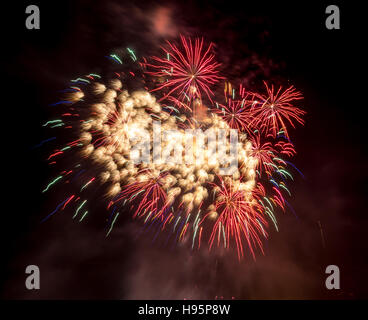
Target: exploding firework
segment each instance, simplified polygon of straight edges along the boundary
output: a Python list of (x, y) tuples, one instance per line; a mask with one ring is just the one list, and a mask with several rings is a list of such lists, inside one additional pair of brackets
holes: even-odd
[[(290, 163), (281, 157), (292, 157), (296, 152), (289, 138), (284, 118), (293, 126), (292, 118), (303, 124), (302, 116), (305, 112), (292, 106), (291, 102), (302, 97), (292, 87), (281, 93), (281, 87), (276, 93), (266, 85), (268, 96), (248, 92), (240, 85), (237, 98), (229, 82), (225, 82), (225, 102), (215, 103), (208, 110), (203, 105), (202, 98), (204, 93), (210, 100), (213, 93), (211, 86), (221, 79), (210, 46), (204, 50), (203, 40), (192, 40), (181, 37), (182, 48), (169, 43), (165, 58), (152, 58), (157, 65), (145, 61), (140, 63), (133, 50), (127, 50), (136, 71), (129, 71), (129, 63), (124, 67), (128, 70), (114, 72), (111, 80), (104, 81), (101, 75), (91, 74), (75, 79), (67, 90), (67, 98), (55, 104), (60, 110), (60, 116), (43, 124), (55, 130), (68, 130), (73, 137), (70, 142), (54, 150), (47, 159), (50, 165), (67, 164), (45, 188), (44, 193), (62, 182), (69, 183), (68, 194), (44, 220), (67, 208), (74, 211), (73, 217), (83, 221), (92, 210), (92, 194), (95, 201), (105, 201), (109, 219), (108, 236), (112, 230), (122, 212), (132, 212), (132, 217), (140, 221), (147, 230), (154, 230), (154, 240), (158, 239), (160, 233), (165, 241), (188, 243), (192, 250), (202, 248), (204, 242), (210, 250), (216, 244), (226, 249), (235, 248), (240, 259), (246, 253), (245, 247), (253, 258), (257, 247), (263, 253), (262, 240), (268, 237), (268, 228), (270, 220), (277, 230), (275, 210), (289, 205), (284, 195), (291, 194), (285, 182), (294, 178), (287, 168)], [(166, 80), (150, 92), (146, 83), (148, 74), (149, 81), (161, 81), (164, 76)], [(126, 58), (114, 54), (109, 56), (120, 68)], [(234, 130), (238, 139), (235, 145), (232, 139)], [(148, 67), (155, 68), (155, 72), (147, 72)], [(210, 145), (217, 141), (218, 145), (211, 149)]]
[(152, 91), (164, 91), (165, 93), (161, 100), (174, 96), (174, 100), (191, 102), (196, 98), (202, 99), (203, 93), (212, 101), (213, 92), (210, 87), (220, 80), (218, 68), (220, 64), (214, 61), (214, 56), (211, 52), (213, 45), (212, 43), (205, 49), (203, 39), (188, 39), (181, 35), (181, 46), (177, 46), (169, 42), (167, 48), (163, 47), (163, 49), (166, 54), (166, 58), (154, 57), (152, 59), (154, 63), (147, 63), (146, 68), (154, 70), (147, 72), (163, 81)]
[(243, 236), (250, 249), (251, 254), (255, 257), (253, 249), (254, 244), (262, 250), (262, 242), (259, 235), (268, 236), (263, 228), (267, 226), (267, 222), (264, 218), (263, 211), (259, 204), (255, 199), (253, 192), (249, 191), (240, 181), (234, 181), (228, 178), (226, 182), (220, 178), (220, 184), (214, 186), (217, 195), (214, 207), (216, 218), (209, 242), (211, 248), (216, 238), (218, 246), (223, 238), (223, 244), (225, 249), (230, 242), (230, 236), (234, 237), (239, 257), (243, 255)]
[(303, 99), (302, 94), (299, 92), (292, 86), (283, 91), (281, 85), (276, 93), (273, 84), (270, 88), (265, 81), (264, 83), (267, 93), (266, 95), (257, 93), (253, 94), (255, 99), (251, 109), (252, 120), (251, 125), (256, 128), (257, 128), (266, 133), (271, 133), (274, 138), (281, 129), (287, 138), (289, 138), (287, 128), (287, 124), (290, 124), (295, 129), (294, 120), (303, 125), (305, 121), (301, 118), (306, 112), (294, 106), (291, 102)]
[(267, 141), (269, 142), (262, 143), (260, 139), (260, 135), (256, 135), (256, 136), (252, 138), (252, 149), (251, 156), (257, 159), (257, 171), (258, 169), (261, 175), (263, 169), (265, 169), (268, 176), (270, 176), (275, 169), (275, 166), (277, 169), (277, 167), (274, 162), (276, 151), (271, 142)]
[(214, 112), (218, 114), (222, 117), (224, 121), (226, 121), (231, 128), (236, 129), (240, 131), (247, 131), (249, 123), (250, 117), (247, 110), (247, 101), (245, 98), (241, 100), (234, 100), (229, 97), (227, 105), (219, 104), (219, 108), (215, 108)]

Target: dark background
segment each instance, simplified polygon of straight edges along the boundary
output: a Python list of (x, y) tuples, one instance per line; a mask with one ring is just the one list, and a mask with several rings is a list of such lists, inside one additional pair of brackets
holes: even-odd
[[(364, 9), (358, 4), (336, 1), (341, 13), (341, 30), (325, 29), (325, 9), (330, 2), (286, 2), (242, 1), (239, 5), (235, 2), (202, 2), (186, 1), (182, 3), (143, 1), (37, 1), (30, 3), (26, 1), (7, 5), (2, 12), (2, 112), (3, 134), (2, 141), (3, 179), (1, 232), (2, 240), (2, 297), (8, 299), (213, 299), (352, 299), (367, 298), (367, 214), (365, 199), (367, 192), (366, 110), (367, 104), (365, 82), (366, 52), (362, 44), (365, 40)], [(241, 262), (220, 252), (209, 255), (205, 252), (192, 255), (185, 247), (173, 251), (152, 245), (149, 237), (133, 238), (136, 225), (128, 219), (116, 227), (110, 238), (105, 239), (104, 213), (97, 203), (94, 217), (80, 224), (71, 220), (71, 211), (58, 214), (44, 224), (39, 223), (57, 204), (62, 194), (40, 194), (53, 175), (44, 159), (57, 143), (33, 148), (51, 135), (40, 126), (50, 117), (49, 105), (59, 99), (58, 92), (67, 86), (69, 80), (92, 71), (104, 63), (106, 55), (121, 47), (133, 47), (140, 56), (153, 54), (165, 38), (175, 39), (180, 33), (193, 36), (203, 36), (217, 45), (218, 59), (223, 65), (223, 72), (232, 81), (243, 79), (251, 86), (256, 86), (260, 79), (295, 85), (304, 95), (303, 108), (307, 111), (306, 126), (291, 133), (298, 154), (293, 161), (303, 172), (305, 179), (298, 177), (291, 187), (293, 196), (289, 201), (297, 212), (297, 218), (290, 212), (277, 214), (280, 232), (270, 231), (270, 239), (265, 245), (265, 256), (258, 254), (256, 263), (249, 257)], [(39, 265), (41, 272), (41, 290), (29, 291), (24, 287), (25, 267), (30, 264)], [(41, 30), (25, 29), (25, 7), (30, 4), (38, 4), (41, 12)], [(327, 290), (324, 285), (326, 265), (338, 265), (341, 273), (341, 290)], [(322, 224), (325, 242), (323, 247), (318, 221)]]

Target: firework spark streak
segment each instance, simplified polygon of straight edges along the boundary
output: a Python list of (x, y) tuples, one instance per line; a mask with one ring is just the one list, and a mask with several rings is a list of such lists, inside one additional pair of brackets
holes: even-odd
[[(71, 140), (51, 152), (46, 160), (55, 167), (63, 166), (44, 186), (43, 193), (56, 189), (64, 183), (68, 183), (68, 193), (52, 212), (42, 220), (46, 221), (59, 211), (71, 209), (73, 219), (78, 217), (78, 221), (88, 220), (88, 216), (93, 213), (93, 201), (105, 201), (109, 216), (107, 237), (119, 222), (119, 218), (128, 212), (144, 226), (146, 232), (152, 231), (154, 235), (153, 241), (160, 239), (159, 234), (168, 234), (163, 237), (166, 245), (170, 241), (186, 243), (193, 250), (199, 250), (207, 246), (209, 250), (221, 247), (227, 250), (236, 249), (239, 259), (247, 253), (255, 258), (257, 248), (263, 253), (262, 241), (267, 238), (270, 221), (277, 231), (276, 209), (285, 210), (286, 198), (291, 194), (286, 182), (294, 179), (288, 167), (300, 171), (291, 163), (283, 158), (295, 156), (295, 148), (290, 140), (286, 125), (294, 126), (293, 120), (303, 125), (304, 111), (293, 106), (292, 102), (303, 97), (292, 86), (284, 91), (280, 88), (276, 91), (266, 83), (266, 95), (248, 91), (240, 84), (238, 91), (226, 80), (224, 97), (214, 96), (213, 85), (222, 79), (218, 70), (219, 64), (215, 62), (211, 44), (206, 48), (203, 39), (192, 39), (181, 36), (181, 47), (169, 43), (163, 58), (141, 59), (131, 48), (120, 54), (114, 53), (106, 57), (115, 64), (115, 71), (104, 80), (105, 76), (93, 73), (73, 79), (61, 101), (52, 104), (59, 114), (42, 125), (50, 130), (64, 132), (64, 136), (72, 136)], [(234, 130), (238, 132), (238, 139), (235, 150), (236, 170), (230, 174), (222, 174), (224, 155), (231, 151), (232, 143), (227, 141), (228, 133), (215, 154), (202, 146), (197, 135), (189, 136), (192, 143), (188, 145), (188, 131), (195, 132), (201, 129), (213, 132), (220, 140), (220, 132)], [(136, 162), (136, 158), (146, 148), (150, 161)], [(202, 155), (193, 161), (187, 161), (187, 151)], [(157, 124), (172, 135), (166, 136), (160, 131), (157, 136)], [(172, 161), (176, 152), (186, 161)], [(144, 137), (153, 142), (148, 147), (142, 143)], [(159, 84), (149, 92), (148, 82)], [(210, 108), (204, 107), (204, 96), (211, 104)], [(204, 144), (210, 145), (209, 135), (204, 137)], [(152, 161), (150, 157), (152, 153), (160, 159)], [(133, 90), (128, 89), (134, 83)]]

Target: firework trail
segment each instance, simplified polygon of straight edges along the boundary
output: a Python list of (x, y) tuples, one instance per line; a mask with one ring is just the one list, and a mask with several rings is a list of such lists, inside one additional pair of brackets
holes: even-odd
[[(134, 51), (128, 48), (125, 52), (108, 56), (115, 66), (114, 72), (105, 76), (93, 73), (72, 80), (62, 100), (53, 104), (59, 115), (43, 124), (47, 128), (61, 132), (60, 136), (73, 136), (71, 140), (52, 151), (46, 160), (54, 167), (63, 167), (45, 187), (43, 192), (48, 192), (64, 183), (68, 183), (68, 193), (52, 212), (42, 220), (45, 221), (61, 210), (71, 210), (73, 219), (84, 221), (93, 210), (93, 201), (104, 201), (109, 215), (107, 236), (111, 233), (118, 220), (124, 213), (131, 212), (134, 219), (140, 220), (146, 230), (154, 230), (154, 242), (162, 233), (164, 240), (185, 243), (194, 251), (206, 246), (210, 249), (221, 246), (227, 250), (236, 249), (239, 259), (247, 253), (254, 258), (256, 248), (263, 252), (262, 243), (268, 236), (269, 221), (278, 229), (275, 213), (277, 207), (285, 211), (286, 197), (291, 195), (286, 182), (294, 179), (287, 166), (295, 166), (283, 158), (296, 155), (286, 127), (287, 122), (294, 127), (292, 118), (303, 125), (302, 115), (306, 112), (293, 106), (292, 102), (303, 97), (292, 87), (282, 92), (281, 88), (276, 92), (266, 84), (267, 95), (250, 92), (240, 85), (237, 91), (225, 80), (224, 97), (214, 97), (212, 86), (222, 79), (212, 52), (212, 44), (206, 47), (203, 39), (189, 39), (181, 36), (181, 47), (167, 42), (163, 58), (138, 59)], [(203, 149), (203, 144), (211, 144), (207, 135), (202, 140), (192, 133), (198, 129), (209, 130), (219, 137), (222, 130), (234, 129), (239, 133), (235, 159), (238, 164), (237, 171), (224, 175), (221, 170), (224, 166), (222, 156), (232, 149), (231, 143), (225, 139), (218, 147), (223, 151), (214, 154), (209, 148)], [(197, 155), (194, 162), (187, 161), (187, 152)], [(149, 161), (136, 162), (146, 151)], [(212, 103), (209, 108), (204, 106), (204, 97)], [(148, 146), (141, 144), (144, 139), (150, 142)]]

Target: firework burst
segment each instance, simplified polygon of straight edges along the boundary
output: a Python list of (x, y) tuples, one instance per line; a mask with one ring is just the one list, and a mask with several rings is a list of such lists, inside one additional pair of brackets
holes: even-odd
[(249, 127), (250, 118), (248, 109), (248, 105), (249, 101), (245, 98), (238, 100), (234, 100), (229, 97), (227, 105), (219, 104), (219, 107), (214, 110), (214, 112), (221, 116), (224, 121), (226, 121), (231, 128), (236, 129), (240, 131), (248, 131)]
[(148, 71), (149, 74), (161, 79), (162, 83), (151, 91), (163, 91), (165, 93), (161, 100), (171, 96), (180, 101), (186, 100), (190, 102), (197, 98), (201, 99), (204, 93), (211, 102), (213, 94), (211, 86), (220, 80), (218, 68), (220, 64), (214, 61), (214, 56), (211, 52), (213, 45), (212, 43), (205, 49), (203, 38), (194, 40), (181, 36), (181, 45), (177, 46), (169, 42), (167, 48), (162, 48), (166, 54), (166, 58), (154, 57), (152, 59), (155, 64), (146, 63), (146, 67), (154, 71)]
[(257, 171), (258, 169), (261, 175), (264, 168), (269, 177), (275, 169), (275, 165), (274, 160), (276, 154), (276, 150), (270, 141), (263, 143), (261, 141), (260, 134), (254, 136), (251, 140), (252, 144), (252, 149), (251, 156), (257, 159)]
[(216, 216), (216, 218), (209, 241), (211, 248), (216, 240), (218, 247), (222, 241), (225, 248), (230, 246), (231, 238), (235, 242), (239, 258), (244, 255), (243, 242), (247, 243), (253, 257), (255, 257), (253, 247), (257, 245), (263, 252), (262, 245), (262, 241), (260, 235), (267, 239), (267, 233), (264, 231), (268, 224), (264, 217), (262, 209), (249, 190), (239, 181), (234, 183), (233, 179), (226, 179), (226, 181), (219, 177), (219, 184), (214, 184), (214, 189), (217, 194), (214, 206), (214, 212), (209, 213)]
[(296, 107), (291, 102), (296, 101), (303, 99), (302, 94), (299, 92), (292, 86), (283, 91), (281, 85), (276, 92), (273, 85), (269, 86), (265, 81), (264, 83), (267, 92), (266, 95), (254, 93), (254, 102), (250, 110), (252, 119), (251, 123), (252, 127), (259, 128), (262, 132), (271, 133), (274, 138), (281, 129), (287, 138), (289, 138), (287, 128), (287, 124), (290, 124), (294, 129), (295, 127), (293, 120), (303, 125), (305, 121), (301, 118), (306, 112)]
[[(152, 63), (144, 59), (141, 63), (132, 49), (128, 49), (127, 53), (135, 67), (133, 72), (121, 62), (129, 60), (114, 53), (108, 57), (118, 66), (110, 81), (104, 81), (101, 75), (92, 73), (71, 81), (70, 87), (66, 89), (67, 98), (52, 105), (59, 107), (59, 116), (43, 124), (51, 130), (67, 130), (72, 137), (71, 141), (52, 151), (47, 160), (54, 168), (60, 163), (64, 166), (42, 191), (47, 192), (64, 182), (69, 184), (68, 193), (56, 207), (44, 220), (65, 209), (73, 210), (73, 217), (83, 221), (93, 209), (92, 196), (96, 193), (103, 195), (99, 200), (106, 201), (109, 218), (109, 235), (118, 219), (120, 212), (133, 212), (132, 216), (143, 221), (143, 225), (156, 230), (154, 240), (162, 231), (167, 230), (166, 244), (170, 238), (175, 242), (189, 242), (193, 250), (202, 248), (204, 241), (210, 250), (216, 244), (228, 250), (235, 247), (239, 258), (243, 257), (247, 251), (254, 257), (256, 248), (263, 252), (262, 241), (268, 237), (269, 220), (277, 228), (275, 213), (276, 208), (283, 210), (289, 205), (284, 194), (291, 195), (285, 182), (294, 179), (287, 166), (296, 167), (282, 158), (294, 156), (295, 150), (286, 128), (289, 123), (294, 128), (293, 120), (303, 124), (302, 116), (305, 112), (293, 106), (292, 101), (301, 99), (301, 94), (291, 87), (283, 92), (281, 86), (276, 92), (266, 84), (267, 95), (247, 92), (240, 84), (237, 98), (231, 84), (225, 81), (225, 103), (214, 103), (209, 110), (203, 105), (203, 95), (212, 101), (213, 85), (223, 78), (218, 73), (218, 65), (212, 53), (212, 44), (205, 48), (203, 39), (189, 39), (181, 36), (181, 47), (168, 43), (164, 58), (152, 57)], [(232, 161), (236, 160), (238, 166), (233, 173), (222, 174), (224, 155), (231, 151), (231, 143), (224, 139), (219, 146), (224, 153), (212, 153), (209, 148), (201, 148), (201, 142), (210, 144), (210, 135), (201, 139), (192, 133), (199, 129), (204, 129), (218, 137), (222, 130), (229, 132), (234, 129), (239, 135)], [(186, 160), (187, 152), (201, 156), (193, 162)], [(160, 83), (149, 93), (147, 81)], [(140, 85), (142, 89), (127, 89), (132, 82)], [(165, 132), (156, 134), (158, 121)], [(147, 161), (137, 162), (137, 158), (147, 154)], [(184, 155), (184, 161), (175, 161)], [(187, 139), (192, 141), (188, 148)], [(141, 144), (144, 139), (150, 143)]]

